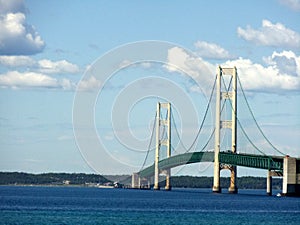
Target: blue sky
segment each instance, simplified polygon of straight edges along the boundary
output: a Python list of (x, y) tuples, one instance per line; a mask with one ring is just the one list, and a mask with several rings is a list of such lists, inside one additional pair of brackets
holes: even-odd
[[(142, 165), (150, 140), (157, 100), (172, 100), (174, 104), (174, 117), (186, 146), (190, 145), (201, 122), (217, 66), (236, 66), (251, 107), (261, 128), (272, 143), (285, 154), (300, 157), (300, 27), (300, 0), (232, 1), (91, 1), (66, 1), (0, 0), (0, 171), (46, 172), (129, 173), (137, 170)], [(257, 145), (267, 153), (276, 154), (258, 133), (242, 99), (239, 103), (240, 119)], [(142, 54), (134, 43), (138, 42), (143, 44), (145, 40), (155, 40), (163, 45), (161, 49), (147, 49), (157, 55), (161, 62), (133, 62), (133, 54)], [(94, 112), (94, 127), (87, 126), (84, 120), (76, 123), (74, 132), (74, 101), (79, 94), (83, 99), (77, 110), (87, 105), (93, 108), (87, 109), (82, 108), (82, 112)], [(107, 80), (103, 80), (103, 67), (99, 67), (107, 55), (114, 53), (119, 57), (119, 67)], [(177, 174), (212, 175), (210, 167), (197, 165), (184, 168)], [(239, 146), (241, 152), (256, 153), (241, 134)], [(240, 175), (264, 174), (264, 172), (241, 169)], [(207, 132), (211, 129), (213, 114), (212, 108), (207, 123)], [(89, 134), (89, 129), (96, 130), (96, 143)], [(82, 139), (88, 149), (79, 148)], [(121, 49), (128, 43), (132, 43), (125, 52)], [(204, 142), (209, 135), (204, 133), (200, 142)], [(169, 65), (177, 65), (181, 70), (173, 68)]]

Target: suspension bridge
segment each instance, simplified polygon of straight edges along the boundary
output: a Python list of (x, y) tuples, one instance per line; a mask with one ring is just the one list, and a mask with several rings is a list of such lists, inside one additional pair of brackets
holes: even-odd
[[(172, 118), (171, 104), (158, 102), (157, 106), (155, 122), (152, 137), (155, 135), (156, 138), (154, 162), (151, 166), (145, 167), (146, 160), (149, 155), (149, 148), (142, 168), (140, 171), (132, 175), (132, 188), (143, 188), (145, 185), (149, 187), (152, 179), (154, 190), (160, 190), (160, 176), (163, 175), (165, 182), (164, 190), (171, 190), (171, 169), (183, 165), (196, 163), (211, 162), (214, 166), (214, 175), (212, 191), (217, 193), (221, 192), (220, 179), (220, 171), (225, 169), (230, 171), (230, 180), (229, 193), (237, 193), (238, 191), (236, 180), (237, 180), (237, 166), (244, 167), (262, 169), (267, 170), (267, 194), (272, 195), (272, 176), (282, 176), (282, 195), (300, 195), (300, 159), (286, 155), (272, 144), (267, 138), (258, 124), (250, 107), (238, 76), (236, 67), (230, 68), (219, 67), (217, 74), (205, 113), (196, 137), (189, 148), (185, 148), (185, 152), (171, 156), (172, 149), (171, 136), (171, 124)], [(237, 114), (237, 87), (238, 83), (250, 112), (260, 133), (261, 133), (267, 143), (277, 152), (273, 155), (267, 154), (255, 144), (247, 134), (241, 123)], [(200, 135), (212, 100), (213, 94), (216, 88), (215, 125), (207, 142), (201, 150), (195, 148), (195, 144)], [(243, 147), (237, 146), (237, 130), (238, 124), (241, 131), (249, 142), (257, 152), (257, 154), (250, 154), (243, 150)], [(224, 148), (220, 139), (221, 130), (230, 130), (231, 141), (230, 148)], [(214, 136), (214, 150), (207, 150), (207, 146)], [(224, 109), (226, 105), (230, 107), (230, 113), (224, 116)], [(162, 118), (161, 113), (162, 109), (166, 111), (166, 118)], [(224, 77), (230, 77), (229, 84), (226, 84)], [(176, 128), (174, 121), (172, 125)], [(190, 151), (194, 148), (193, 152)]]

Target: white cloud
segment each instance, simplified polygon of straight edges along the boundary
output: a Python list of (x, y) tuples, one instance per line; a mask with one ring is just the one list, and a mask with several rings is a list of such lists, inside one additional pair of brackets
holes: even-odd
[(300, 0), (279, 0), (280, 3), (295, 11), (300, 11)]
[[(281, 53), (274, 52), (271, 57), (266, 57), (265, 60), (269, 64), (266, 66), (253, 62), (249, 59), (240, 58), (235, 60), (230, 60), (220, 66), (231, 67), (236, 66), (244, 89), (249, 91), (272, 92), (277, 93), (289, 91), (300, 91), (300, 57), (291, 52), (284, 51)], [(203, 89), (207, 88), (211, 88), (211, 85), (214, 79), (216, 69), (218, 65), (212, 64), (196, 57), (188, 54), (182, 49), (177, 47), (168, 50), (168, 61), (171, 65), (167, 66), (167, 70), (180, 72), (179, 68), (194, 79)], [(199, 91), (198, 88), (193, 86), (189, 91)], [(283, 63), (287, 60), (289, 60), (289, 65)]]
[(50, 60), (44, 59), (39, 61), (38, 60), (39, 70), (40, 72), (45, 73), (51, 74), (68, 73), (76, 73), (80, 72), (79, 68), (78, 66), (67, 61), (66, 60), (56, 61), (55, 62)]
[(36, 61), (30, 57), (28, 56), (10, 56), (4, 55), (6, 56), (0, 56), (0, 65), (3, 65), (9, 67), (24, 67), (29, 68), (34, 71), (41, 73), (52, 74), (70, 74), (79, 73), (80, 71), (79, 67), (76, 65), (69, 62), (65, 60), (56, 61), (52, 61), (47, 59)]
[(155, 64), (155, 63), (149, 61), (148, 63), (148, 61), (140, 62), (130, 62), (132, 61), (125, 59), (127, 60), (124, 60), (120, 63), (119, 68), (134, 67), (136, 67), (149, 68)]
[(246, 29), (239, 27), (237, 29), (238, 36), (248, 41), (250, 41), (260, 45), (268, 46), (285, 47), (295, 48), (299, 48), (300, 44), (300, 34), (290, 29), (285, 27), (283, 24), (279, 23), (274, 24), (271, 22), (267, 20), (263, 20), (262, 23), (262, 27), (258, 30), (253, 29), (249, 26), (248, 25)]
[(25, 7), (23, 1), (18, 1), (15, 0), (11, 1), (1, 1), (0, 20), (0, 55), (29, 55), (34, 54), (40, 52), (45, 48), (45, 44), (40, 35), (38, 34), (33, 26), (26, 23)]
[(31, 57), (27, 56), (0, 56), (0, 64), (5, 66), (12, 67), (19, 67), (28, 66), (32, 66), (36, 63), (35, 62)]
[(77, 85), (77, 90), (82, 91), (94, 91), (99, 90), (99, 87), (100, 89), (102, 85), (101, 81), (97, 80), (94, 76), (91, 76), (87, 79), (81, 80)]
[(119, 66), (120, 68), (124, 68), (129, 66), (133, 63), (129, 60), (123, 60), (120, 64)]
[[(215, 73), (215, 66), (194, 55), (192, 55), (188, 53), (183, 49), (178, 47), (175, 47), (168, 50), (168, 55), (167, 59), (169, 64), (165, 66), (168, 70), (168, 71), (175, 72), (179, 72), (189, 76), (190, 77), (196, 81), (203, 89), (210, 88), (213, 82)], [(192, 92), (195, 88), (196, 87), (193, 87), (193, 88)]]
[(289, 75), (294, 76), (300, 76), (300, 57), (296, 56), (296, 55), (294, 52), (290, 51), (285, 51), (279, 52), (281, 53), (275, 51), (272, 55), (273, 56), (265, 57), (264, 60), (268, 65), (270, 65), (279, 70), (280, 73)]
[(70, 81), (66, 79), (58, 80), (56, 79), (40, 73), (30, 72), (26, 72), (22, 73), (17, 71), (11, 71), (4, 74), (0, 75), (0, 86), (2, 87), (19, 88), (55, 88), (69, 90), (73, 88), (74, 86)]
[(65, 78), (61, 79), (63, 80), (58, 80), (59, 87), (58, 85), (58, 87), (63, 89), (64, 90), (74, 90), (76, 87), (76, 85), (72, 82), (69, 80)]
[(218, 45), (214, 44), (215, 43), (210, 43), (202, 41), (198, 41), (193, 45), (195, 45), (197, 54), (201, 57), (203, 58), (214, 59), (228, 59), (232, 58), (228, 51)]
[(253, 90), (257, 91), (266, 92), (272, 92), (279, 93), (283, 91), (300, 91), (300, 76), (294, 76), (290, 74), (283, 73), (279, 70), (276, 61), (274, 65), (270, 65), (266, 67), (260, 64), (255, 63), (248, 59), (239, 58), (239, 59), (231, 61), (226, 62), (223, 66), (227, 66), (231, 67), (236, 66), (238, 70), (238, 73), (244, 89), (253, 91)]

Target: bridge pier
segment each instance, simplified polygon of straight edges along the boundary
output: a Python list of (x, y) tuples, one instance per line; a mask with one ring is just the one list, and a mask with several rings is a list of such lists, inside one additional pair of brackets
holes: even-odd
[(217, 156), (215, 155), (220, 153), (215, 150), (214, 157), (214, 171), (213, 188), (213, 192), (216, 193), (221, 193), (220, 180), (220, 169), (219, 156)]
[(150, 179), (145, 177), (140, 177), (138, 173), (133, 173), (132, 176), (131, 188), (136, 189), (150, 189)]
[(267, 195), (271, 196), (272, 194), (272, 171), (268, 170), (267, 177)]
[(286, 156), (283, 160), (283, 181), (282, 194), (285, 195), (300, 195), (300, 174), (297, 174), (297, 159), (292, 157)]
[(236, 181), (237, 173), (236, 166), (232, 166), (230, 170), (231, 170), (230, 185), (229, 189), (228, 190), (229, 193), (233, 194), (237, 194), (238, 190), (236, 186)]
[(171, 190), (170, 175), (170, 169), (167, 169), (166, 172), (166, 182), (165, 189), (166, 191), (170, 191)]
[(140, 183), (140, 178), (138, 174), (139, 173), (133, 173), (132, 176), (131, 188), (137, 189), (140, 188), (141, 184)]

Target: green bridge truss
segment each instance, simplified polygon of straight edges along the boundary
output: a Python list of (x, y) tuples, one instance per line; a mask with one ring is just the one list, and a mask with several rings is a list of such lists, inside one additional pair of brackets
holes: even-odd
[[(219, 159), (220, 163), (225, 164), (239, 166), (254, 168), (270, 170), (283, 171), (283, 157), (277, 156), (258, 155), (244, 154), (236, 154), (228, 152), (219, 152)], [(186, 153), (173, 156), (159, 161), (159, 166), (160, 170), (164, 170), (182, 165), (195, 163), (206, 162), (214, 162), (214, 152), (194, 152), (190, 153)], [(154, 164), (140, 171), (139, 174), (140, 177), (150, 177), (154, 175)], [(300, 171), (300, 160), (297, 160), (297, 170)]]

